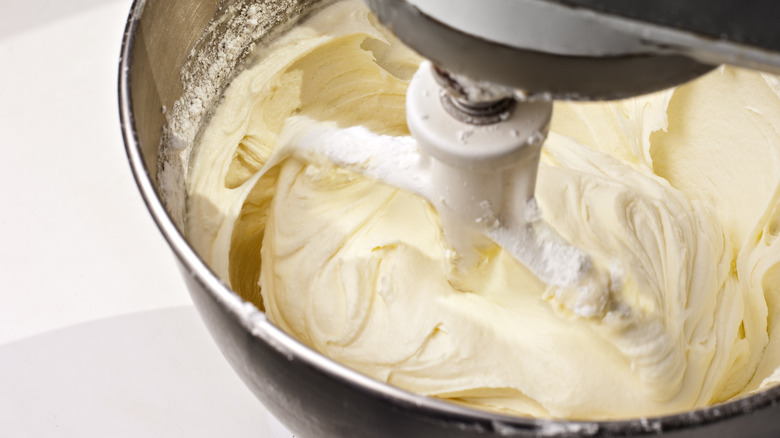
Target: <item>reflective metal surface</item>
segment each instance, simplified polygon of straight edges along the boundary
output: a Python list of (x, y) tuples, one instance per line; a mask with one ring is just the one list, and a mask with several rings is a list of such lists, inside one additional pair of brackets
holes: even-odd
[[(128, 159), (149, 211), (177, 257), (194, 302), (223, 354), (250, 389), (296, 436), (307, 438), (334, 437), (438, 437), (625, 436), (662, 435), (670, 437), (724, 437), (735, 436), (780, 437), (780, 388), (714, 407), (667, 417), (607, 422), (580, 422), (537, 420), (486, 413), (406, 392), (363, 376), (316, 353), (280, 331), (253, 306), (244, 302), (211, 272), (188, 244), (161, 201), (155, 176), (162, 131), (166, 121), (165, 109), (171, 108), (182, 91), (181, 73), (192, 48), (203, 45), (197, 41), (215, 15), (218, 20), (229, 4), (244, 3), (240, 1), (194, 0), (136, 0), (127, 24), (119, 68), (120, 114)], [(266, 7), (287, 10), (291, 1), (274, 0), (261, 2)], [(293, 20), (302, 14), (294, 12), (289, 18)]]

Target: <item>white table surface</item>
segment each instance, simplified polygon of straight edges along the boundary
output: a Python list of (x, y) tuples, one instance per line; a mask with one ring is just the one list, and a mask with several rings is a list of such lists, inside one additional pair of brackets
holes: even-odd
[(173, 437), (177, 436), (292, 437), (249, 392), (219, 353), (192, 305), (172, 255), (145, 208), (126, 161), (119, 124), (117, 96), (117, 71), (121, 40), (131, 0), (0, 0), (0, 270), (3, 287), (0, 296), (0, 437)]

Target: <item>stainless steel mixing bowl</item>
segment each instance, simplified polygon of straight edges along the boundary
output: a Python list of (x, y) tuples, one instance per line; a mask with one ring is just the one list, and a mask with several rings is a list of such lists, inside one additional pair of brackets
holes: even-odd
[[(319, 355), (275, 327), (253, 306), (245, 302), (214, 275), (188, 244), (176, 224), (182, 224), (181, 204), (163, 203), (157, 173), (167, 165), (159, 158), (164, 155), (166, 124), (177, 99), (188, 91), (182, 83), (197, 83), (210, 73), (217, 86), (203, 103), (206, 110), (218, 97), (218, 93), (231, 76), (222, 71), (215, 76), (199, 53), (217, 47), (221, 36), (232, 31), (224, 16), (245, 10), (250, 3), (272, 19), (260, 33), (266, 38), (300, 18), (318, 0), (136, 0), (129, 15), (121, 55), (119, 77), (120, 115), (128, 158), (139, 188), (149, 210), (176, 256), (195, 304), (224, 355), (246, 384), (270, 411), (299, 437), (474, 437), (497, 436), (523, 437), (538, 436), (638, 436), (659, 434), (670, 437), (780, 437), (780, 387), (735, 401), (708, 408), (671, 416), (607, 422), (574, 422), (527, 419), (477, 411), (434, 399), (409, 393), (371, 379)], [(240, 64), (244, 51), (228, 59), (218, 59), (230, 69)], [(195, 125), (203, 120), (203, 112), (193, 115)]]

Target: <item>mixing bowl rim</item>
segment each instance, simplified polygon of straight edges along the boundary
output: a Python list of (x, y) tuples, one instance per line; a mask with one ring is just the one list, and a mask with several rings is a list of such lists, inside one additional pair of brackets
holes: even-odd
[(500, 414), (471, 408), (410, 392), (373, 379), (323, 356), (277, 328), (252, 304), (244, 301), (213, 273), (189, 245), (167, 212), (153, 184), (141, 150), (132, 107), (131, 81), (132, 54), (139, 24), (147, 0), (133, 0), (123, 36), (119, 64), (118, 87), (120, 124), (127, 157), (135, 180), (144, 202), (158, 228), (180, 262), (200, 285), (207, 291), (254, 336), (271, 346), (290, 360), (299, 360), (341, 382), (358, 389), (368, 390), (398, 406), (410, 408), (445, 421), (496, 431), (503, 435), (511, 435), (513, 431), (519, 433), (538, 432), (596, 435), (603, 433), (634, 436), (664, 432), (720, 422), (739, 415), (747, 414), (776, 405), (780, 402), (780, 385), (733, 401), (671, 415), (610, 420), (580, 420), (538, 419)]

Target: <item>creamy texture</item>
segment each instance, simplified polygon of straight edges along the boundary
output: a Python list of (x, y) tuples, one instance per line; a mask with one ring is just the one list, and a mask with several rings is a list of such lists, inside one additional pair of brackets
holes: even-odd
[[(780, 330), (777, 326), (780, 290), (780, 88), (775, 77), (725, 67), (677, 89), (616, 103), (557, 103), (537, 182), (536, 199), (545, 220), (563, 237), (620, 275), (608, 291), (562, 291), (545, 284), (498, 246), (485, 249), (476, 270), (452, 274), (453, 256), (432, 206), (418, 195), (360, 174), (372, 159), (360, 154), (360, 144), (410, 145), (403, 107), (406, 85), (421, 60), (379, 27), (360, 1), (347, 1), (331, 5), (271, 44), (257, 50), (252, 64), (234, 80), (200, 139), (188, 180), (188, 237), (198, 252), (239, 294), (258, 305), (275, 324), (318, 351), (372, 377), (409, 390), (477, 407), (524, 415), (564, 418), (620, 418), (677, 412), (725, 400), (780, 382)], [(355, 129), (363, 133), (342, 146), (357, 157), (344, 167), (301, 145), (301, 131)], [(388, 151), (379, 157), (401, 169), (422, 157)], [(393, 182), (392, 165), (376, 178)]]

